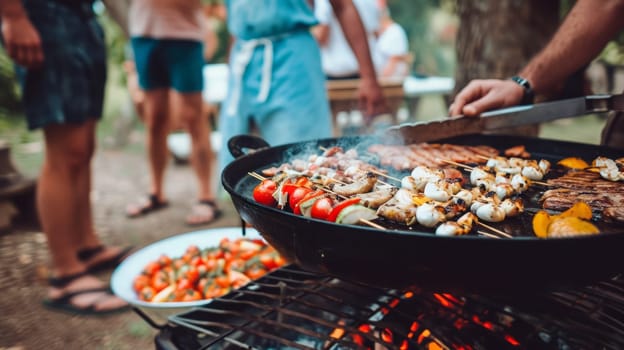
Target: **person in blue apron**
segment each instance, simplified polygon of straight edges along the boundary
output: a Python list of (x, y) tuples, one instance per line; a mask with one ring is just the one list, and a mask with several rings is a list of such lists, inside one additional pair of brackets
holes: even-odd
[(112, 294), (108, 285), (92, 275), (103, 269), (114, 267), (129, 251), (115, 247), (104, 246), (96, 234), (91, 209), (91, 162), (95, 149), (96, 123), (101, 116), (106, 78), (106, 56), (104, 34), (93, 13), (91, 0), (1, 0), (0, 5), (3, 44), (8, 54), (17, 65), (16, 69), (23, 88), (22, 102), (29, 129), (42, 129), (45, 143), (45, 154), (37, 186), (37, 206), (39, 219), (47, 240), (52, 262), (48, 296), (43, 302), (48, 307), (77, 314), (104, 314), (128, 309), (128, 304)]
[[(225, 144), (230, 137), (251, 132), (252, 126), (258, 129), (261, 136), (272, 146), (305, 140), (330, 137), (332, 133), (331, 116), (318, 44), (308, 30), (318, 23), (308, 0), (226, 0), (229, 31), (235, 39), (230, 57), (230, 73), (227, 97), (221, 109), (219, 128)], [(332, 4), (347, 37), (350, 41), (359, 63), (361, 80), (360, 97), (366, 115), (371, 116), (385, 112), (385, 102), (378, 82), (370, 55), (365, 31), (352, 1), (332, 0)], [(221, 170), (233, 159), (226, 147), (221, 147), (219, 157), (219, 165)]]

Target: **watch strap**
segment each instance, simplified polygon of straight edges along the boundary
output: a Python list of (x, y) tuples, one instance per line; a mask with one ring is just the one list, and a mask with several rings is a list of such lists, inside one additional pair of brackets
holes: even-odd
[(535, 95), (533, 90), (528, 80), (522, 77), (518, 76), (512, 76), (510, 79), (519, 85), (523, 87), (524, 91), (523, 96), (521, 103), (522, 104), (533, 104)]

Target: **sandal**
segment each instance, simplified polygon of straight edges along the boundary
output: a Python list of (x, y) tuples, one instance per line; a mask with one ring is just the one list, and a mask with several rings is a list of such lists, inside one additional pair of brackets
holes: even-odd
[(88, 248), (80, 250), (77, 254), (79, 260), (84, 263), (87, 263), (88, 268), (87, 269), (88, 273), (94, 274), (103, 271), (115, 268), (118, 265), (129, 255), (134, 248), (131, 246), (122, 248), (119, 253), (91, 265), (88, 265), (88, 261), (90, 260), (105, 250), (105, 245), (101, 245), (93, 248)]
[(222, 211), (218, 207), (214, 200), (200, 200), (197, 204), (193, 206), (191, 214), (187, 216), (186, 221), (187, 225), (194, 226), (208, 224), (218, 219), (222, 215)]
[(126, 214), (128, 218), (134, 218), (145, 215), (150, 213), (167, 207), (169, 202), (165, 201), (160, 201), (157, 196), (153, 194), (149, 194), (147, 198), (142, 199), (138, 204), (130, 204), (126, 209)]
[[(113, 314), (128, 310), (131, 307), (126, 303), (120, 306), (108, 309), (98, 309), (97, 307), (100, 302), (110, 298), (119, 298), (112, 293), (109, 287), (97, 287), (63, 293), (60, 297), (44, 299), (42, 304), (51, 309), (65, 312), (76, 315), (82, 315), (97, 316)], [(88, 276), (89, 272), (85, 271), (79, 273), (58, 278), (51, 277), (48, 281), (49, 285), (55, 288), (62, 289), (81, 277)], [(90, 295), (88, 294), (100, 295), (98, 298), (97, 296), (86, 306), (80, 306), (72, 303), (72, 299), (81, 295)]]

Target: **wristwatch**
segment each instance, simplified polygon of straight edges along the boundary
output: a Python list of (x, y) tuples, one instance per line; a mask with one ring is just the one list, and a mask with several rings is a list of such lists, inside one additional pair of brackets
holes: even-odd
[(519, 76), (514, 76), (510, 78), (510, 79), (518, 84), (523, 87), (524, 91), (522, 101), (521, 99), (521, 104), (533, 104), (534, 100), (534, 92), (528, 80)]

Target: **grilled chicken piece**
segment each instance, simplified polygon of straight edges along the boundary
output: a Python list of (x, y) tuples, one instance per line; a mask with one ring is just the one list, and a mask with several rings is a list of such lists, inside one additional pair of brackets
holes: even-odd
[(413, 225), (416, 221), (417, 206), (413, 204), (407, 204), (399, 202), (397, 199), (393, 198), (381, 206), (377, 210), (377, 215), (385, 218), (388, 220), (399, 223), (409, 226)]
[(373, 209), (377, 209), (382, 205), (390, 200), (397, 192), (397, 188), (393, 187), (387, 187), (372, 192), (356, 194), (358, 195), (355, 195), (361, 199), (360, 203), (365, 206)]
[(347, 184), (336, 184), (332, 189), (332, 191), (340, 195), (349, 197), (358, 194), (370, 192), (374, 186), (377, 181), (377, 176), (369, 171), (365, 176), (355, 180), (353, 183)]

